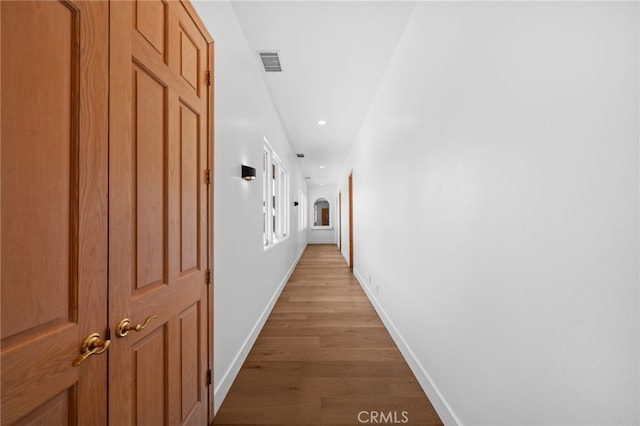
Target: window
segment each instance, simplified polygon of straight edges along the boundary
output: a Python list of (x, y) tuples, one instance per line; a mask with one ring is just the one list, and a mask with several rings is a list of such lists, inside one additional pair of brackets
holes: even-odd
[(298, 198), (299, 202), (298, 211), (298, 230), (301, 231), (305, 230), (307, 227), (307, 199), (305, 194), (302, 189), (298, 189)]
[(264, 246), (268, 247), (286, 238), (289, 232), (289, 215), (290, 211), (289, 206), (289, 177), (288, 172), (265, 138), (263, 157), (263, 234)]
[(325, 226), (330, 226), (330, 205), (328, 201), (324, 198), (320, 198), (315, 201), (314, 206), (314, 227)]

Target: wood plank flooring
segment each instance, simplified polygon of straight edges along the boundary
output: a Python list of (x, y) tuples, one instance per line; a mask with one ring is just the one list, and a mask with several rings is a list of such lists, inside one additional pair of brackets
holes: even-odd
[(220, 409), (213, 425), (336, 425), (379, 424), (442, 425), (440, 420), (378, 316), (335, 245), (309, 245), (272, 312)]

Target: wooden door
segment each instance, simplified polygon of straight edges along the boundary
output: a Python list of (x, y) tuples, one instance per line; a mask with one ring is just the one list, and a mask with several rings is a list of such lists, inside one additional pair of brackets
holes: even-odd
[[(209, 162), (210, 87), (207, 83), (210, 55), (210, 38), (188, 6), (176, 1), (111, 2), (111, 39), (109, 205), (109, 321), (114, 334), (110, 355), (109, 388), (110, 423), (114, 425), (207, 425), (209, 380), (208, 333), (210, 254), (208, 242), (209, 191), (207, 181)], [(119, 338), (116, 328), (122, 320), (129, 318), (133, 327), (153, 317), (144, 329)]]
[(329, 226), (329, 209), (327, 208), (323, 208), (321, 211), (321, 222), (322, 226)]
[(349, 261), (349, 265), (352, 270), (354, 266), (354, 245), (353, 214), (353, 206), (354, 202), (353, 187), (353, 172), (351, 172), (348, 178), (349, 200)]
[(341, 250), (342, 248), (342, 199), (341, 190), (338, 195), (338, 221), (339, 233), (338, 246)]
[(91, 356), (75, 367), (71, 364), (80, 353), (80, 345), (85, 336), (97, 332), (104, 340), (107, 327), (107, 214), (108, 4), (103, 2), (54, 1), (32, 2), (1, 1), (0, 5), (1, 25), (1, 278), (1, 425), (67, 425), (105, 425), (107, 415), (107, 354)]

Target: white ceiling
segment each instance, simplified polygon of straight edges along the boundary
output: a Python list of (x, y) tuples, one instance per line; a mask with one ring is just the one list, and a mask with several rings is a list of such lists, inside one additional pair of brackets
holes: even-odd
[[(266, 85), (294, 150), (305, 155), (305, 159), (298, 160), (304, 175), (311, 176), (310, 185), (335, 184), (343, 171), (345, 162), (414, 6), (414, 2), (384, 1), (233, 1), (232, 5), (252, 50), (279, 50), (283, 73), (263, 73)], [(326, 120), (326, 126), (318, 126), (318, 120)], [(259, 63), (258, 53), (254, 56)]]

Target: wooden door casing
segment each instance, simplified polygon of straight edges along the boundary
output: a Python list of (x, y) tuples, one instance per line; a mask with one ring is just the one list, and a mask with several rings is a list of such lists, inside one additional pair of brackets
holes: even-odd
[(1, 2), (1, 190), (1, 349), (0, 353), (2, 398), (1, 424), (106, 424), (107, 359), (105, 354), (92, 356), (76, 368), (71, 365), (85, 336), (98, 331), (104, 338), (107, 327), (107, 224), (108, 70), (108, 4), (104, 2), (69, 1)]
[(342, 198), (341, 190), (338, 195), (338, 223), (339, 231), (338, 246), (341, 250), (342, 248)]
[(133, 324), (142, 323), (147, 317), (158, 316), (140, 333), (131, 332), (125, 337), (115, 337), (110, 356), (109, 384), (109, 407), (119, 407), (110, 414), (110, 424), (165, 425), (202, 425), (207, 423), (209, 408), (207, 371), (209, 367), (209, 319), (211, 287), (207, 284), (211, 262), (209, 227), (211, 195), (207, 182), (211, 145), (210, 141), (211, 89), (206, 82), (210, 61), (210, 37), (196, 19), (188, 6), (178, 1), (112, 2), (110, 12), (111, 37), (110, 42), (111, 97), (109, 189), (109, 323), (113, 330), (123, 318), (130, 318)]
[(354, 269), (354, 241), (353, 218), (354, 197), (353, 192), (353, 170), (348, 177), (349, 203), (349, 265), (350, 269)]

